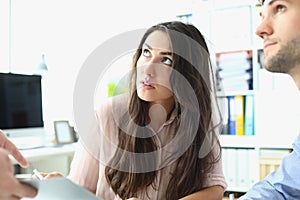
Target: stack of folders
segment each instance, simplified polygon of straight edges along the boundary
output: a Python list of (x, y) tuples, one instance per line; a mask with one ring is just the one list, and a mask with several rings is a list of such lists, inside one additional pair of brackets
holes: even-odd
[(259, 173), (259, 169), (257, 165), (258, 161), (258, 153), (254, 149), (246, 148), (222, 148), (222, 160), (223, 172), (228, 184), (228, 190), (232, 189), (236, 191), (238, 190), (242, 192), (248, 191), (259, 179), (258, 175)]
[(236, 91), (242, 91), (249, 90), (253, 89), (252, 78), (252, 58), (251, 51), (242, 51), (238, 52), (231, 52), (221, 53), (217, 54), (217, 64), (218, 68), (217, 73), (217, 80), (218, 86), (219, 91), (229, 92)]
[(250, 136), (254, 135), (254, 96), (252, 95), (238, 95), (234, 96), (230, 96), (224, 97), (219, 98), (219, 102), (220, 108), (222, 114), (223, 122), (223, 129), (221, 134), (225, 135), (229, 135)]

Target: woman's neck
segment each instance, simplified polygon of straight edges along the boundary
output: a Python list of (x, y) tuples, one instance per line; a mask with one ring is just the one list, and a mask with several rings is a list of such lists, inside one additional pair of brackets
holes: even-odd
[(164, 123), (169, 119), (172, 112), (174, 108), (175, 104), (175, 102), (173, 98), (163, 102), (150, 103), (149, 114), (150, 119), (150, 123), (149, 125), (155, 130), (153, 131), (158, 131), (158, 130), (162, 125)]

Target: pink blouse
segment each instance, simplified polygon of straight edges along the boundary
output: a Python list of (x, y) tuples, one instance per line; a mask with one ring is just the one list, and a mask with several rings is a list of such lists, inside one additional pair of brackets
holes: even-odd
[[(95, 150), (90, 150), (90, 146), (94, 146), (95, 141), (88, 144), (82, 140), (78, 143), (77, 149), (72, 162), (70, 173), (68, 178), (96, 194), (99, 197), (108, 200), (120, 199), (112, 190), (106, 181), (104, 173), (105, 169), (105, 162), (100, 158), (101, 152), (95, 152)], [(96, 113), (99, 125), (98, 130), (102, 130), (102, 133), (115, 145), (108, 146), (104, 146), (106, 152), (114, 152), (114, 147), (116, 144), (116, 138), (118, 127), (114, 118), (115, 115), (112, 110), (113, 106), (126, 102), (125, 97), (111, 97), (106, 103), (104, 103)], [(170, 163), (170, 164), (162, 168), (158, 171), (155, 185), (157, 187), (148, 186), (147, 191), (141, 192), (138, 196), (139, 199), (164, 199), (164, 195), (170, 178), (170, 173), (176, 162)], [(174, 137), (174, 132), (177, 122), (177, 109), (174, 110), (170, 118), (155, 132), (149, 127), (153, 131), (159, 142), (163, 146)], [(222, 170), (221, 158), (220, 161), (214, 165), (210, 173), (207, 174), (207, 178), (201, 181), (203, 184), (203, 188), (218, 185), (222, 186), (225, 190), (227, 186)], [(100, 151), (101, 148), (96, 148)], [(99, 145), (99, 143), (95, 145)]]

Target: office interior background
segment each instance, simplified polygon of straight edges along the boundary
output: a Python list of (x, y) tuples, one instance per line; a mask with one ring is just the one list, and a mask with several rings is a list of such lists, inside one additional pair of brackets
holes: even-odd
[[(229, 185), (228, 191), (245, 193), (254, 183), (262, 178), (269, 172), (276, 169), (280, 163), (282, 156), (291, 151), (291, 145), (298, 132), (297, 124), (300, 114), (297, 104), (298, 98), (298, 92), (291, 78), (286, 75), (268, 73), (261, 65), (262, 51), (261, 41), (255, 34), (255, 28), (259, 22), (258, 10), (255, 0), (160, 0), (144, 1), (135, 0), (125, 1), (110, 1), (88, 0), (82, 1), (60, 0), (2, 0), (0, 6), (0, 72), (8, 73), (34, 74), (44, 57), (48, 70), (42, 73), (43, 115), (45, 131), (49, 142), (55, 137), (53, 123), (58, 120), (68, 120), (71, 126), (75, 126), (73, 116), (73, 92), (77, 76), (83, 64), (90, 54), (102, 43), (119, 34), (137, 29), (146, 28), (163, 21), (178, 20), (195, 25), (204, 35), (209, 46), (212, 59), (215, 63), (230, 59), (251, 59), (251, 85), (247, 88), (231, 88), (218, 94), (223, 106), (224, 115), (230, 119), (228, 102), (232, 97), (241, 96), (245, 115), (247, 107), (246, 97), (251, 96), (253, 100), (252, 109), (252, 131), (250, 135), (225, 132), (220, 137), (221, 143), (225, 153), (223, 159), (224, 171)], [(128, 53), (113, 61), (111, 67), (103, 77), (95, 93), (95, 109), (101, 100), (107, 97), (108, 92), (107, 84), (116, 82), (129, 68), (132, 53)], [(72, 157), (72, 150), (67, 149), (63, 162), (58, 160), (43, 170), (50, 170), (65, 162), (63, 169), (66, 175), (68, 171), (68, 165)], [(33, 162), (40, 161), (41, 153), (38, 157), (34, 158)], [(236, 165), (238, 159), (244, 165)], [(26, 156), (31, 157), (30, 152), (25, 152)]]

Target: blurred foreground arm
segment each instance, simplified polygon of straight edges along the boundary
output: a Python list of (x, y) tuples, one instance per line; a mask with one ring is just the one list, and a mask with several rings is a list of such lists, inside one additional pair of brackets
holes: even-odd
[(14, 170), (13, 166), (9, 157), (9, 153), (3, 149), (1, 147), (0, 150), (0, 200), (8, 200), (19, 199), (22, 197), (33, 197), (37, 194), (36, 190), (32, 188), (29, 186), (22, 184), (15, 178), (14, 174)]
[(224, 191), (224, 188), (221, 186), (215, 185), (217, 186), (212, 186), (204, 189), (200, 191), (187, 196), (179, 200), (197, 200), (201, 199), (210, 200), (222, 200)]
[(8, 139), (4, 133), (0, 130), (0, 148), (2, 148), (9, 152), (16, 160), (22, 167), (28, 167), (28, 162), (26, 160), (15, 145)]

